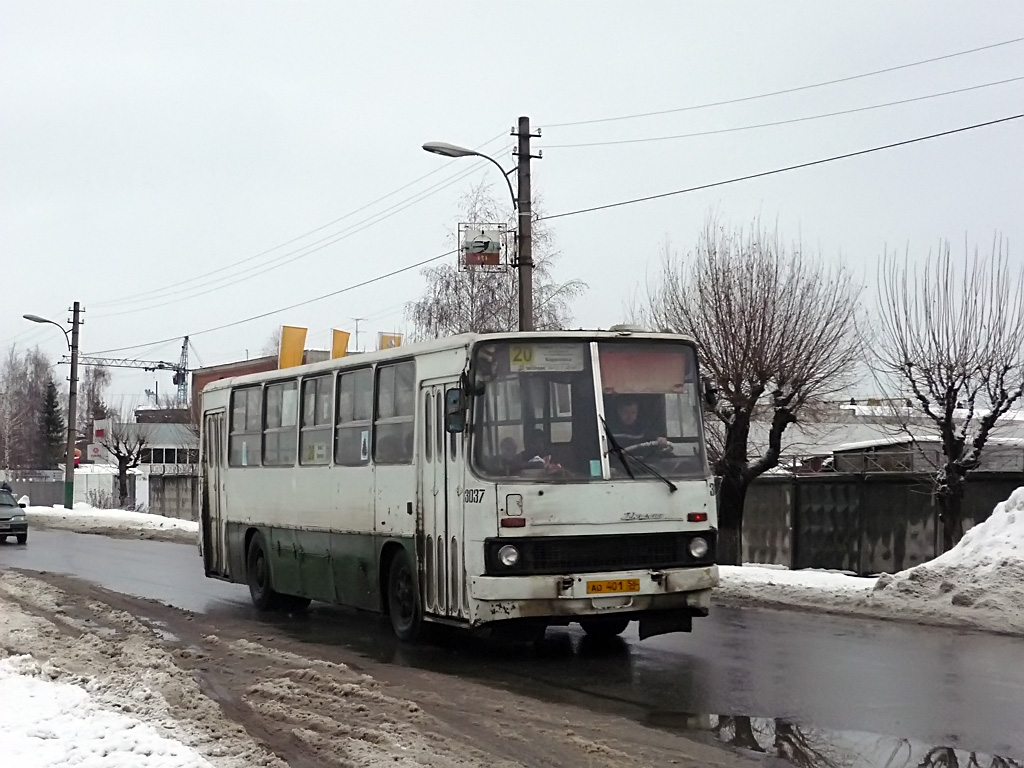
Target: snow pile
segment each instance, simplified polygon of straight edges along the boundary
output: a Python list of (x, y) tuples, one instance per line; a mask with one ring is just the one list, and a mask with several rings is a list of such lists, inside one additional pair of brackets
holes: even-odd
[(860, 613), (878, 613), (876, 609), (864, 610), (864, 605), (876, 583), (875, 578), (859, 578), (842, 572), (808, 569), (804, 570), (789, 570), (783, 566), (745, 564), (741, 566), (719, 565), (720, 583), (714, 594), (714, 600), (720, 604), (757, 607), (795, 608), (841, 614)]
[(48, 664), (41, 664), (28, 655), (0, 659), (0, 700), (3, 704), (4, 765), (23, 767), (79, 765), (142, 768), (149, 766), (165, 768), (211, 766), (209, 762), (187, 746), (159, 735), (150, 725), (123, 714), (107, 710), (99, 706), (84, 688), (53, 680), (60, 673)]
[(895, 610), (909, 608), (925, 616), (948, 615), (961, 617), (966, 624), (1024, 633), (1024, 488), (1017, 488), (1006, 501), (998, 504), (989, 518), (967, 532), (956, 546), (933, 560), (894, 575), (884, 575), (877, 580), (870, 602), (884, 604)]
[(82, 532), (116, 534), (134, 534), (142, 537), (194, 542), (199, 529), (198, 522), (121, 509), (99, 509), (84, 503), (76, 503), (71, 511), (58, 504), (52, 507), (38, 506), (26, 506), (30, 527), (34, 525), (44, 528), (59, 528)]

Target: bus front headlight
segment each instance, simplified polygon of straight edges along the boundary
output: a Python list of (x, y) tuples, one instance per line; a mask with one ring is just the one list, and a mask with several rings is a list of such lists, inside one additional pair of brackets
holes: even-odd
[(513, 567), (518, 563), (519, 557), (519, 553), (516, 547), (511, 545), (504, 545), (498, 552), (498, 557), (501, 563), (507, 567)]
[(694, 537), (689, 544), (689, 551), (692, 557), (696, 559), (700, 559), (706, 556), (709, 550), (708, 542), (703, 537)]

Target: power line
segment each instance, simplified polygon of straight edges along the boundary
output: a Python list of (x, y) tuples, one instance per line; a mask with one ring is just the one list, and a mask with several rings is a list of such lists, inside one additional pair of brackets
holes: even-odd
[[(458, 160), (452, 160), (380, 197), (333, 220), (263, 251), (191, 278), (134, 295), (131, 299), (118, 299), (105, 302), (97, 302), (91, 306), (98, 307), (113, 306), (134, 301), (144, 297), (166, 292), (170, 289), (190, 284), (241, 265), (272, 253), (353, 216), (401, 192), (448, 167)], [(478, 151), (507, 135), (503, 131), (475, 148)]]
[(1024, 75), (1011, 78), (931, 94), (861, 107), (795, 118), (734, 127), (671, 135), (629, 139), (560, 144), (545, 144), (543, 148), (576, 148), (654, 142), (697, 137), (743, 131), (803, 122), (868, 111), (927, 100), (1020, 81), (1024, 80)]
[(458, 248), (420, 261), (392, 271), (340, 289), (306, 300), (238, 320), (186, 334), (181, 334), (154, 342), (99, 351), (90, 354), (98, 355), (156, 346), (180, 339), (185, 335), (193, 337), (236, 326), (333, 297), (380, 281), (425, 265), (457, 253)]
[(663, 193), (539, 217), (538, 221), (549, 220), (639, 203), (731, 184), (818, 165), (907, 145), (1024, 118), (1024, 113), (1014, 115), (915, 138), (807, 162), (725, 180)]
[[(781, 173), (881, 151), (1024, 118), (1024, 113), (1006, 117), (866, 149), (707, 184), (663, 193), (540, 217), (538, 221), (555, 219), (643, 202), (711, 188)], [(187, 334), (190, 338), (243, 324), (339, 295), (414, 269), (457, 253), (456, 249), (420, 261), (347, 287), (283, 307), (231, 322)], [(156, 346), (183, 338), (183, 333), (158, 341), (99, 351), (92, 353), (98, 355)]]
[(1024, 41), (1024, 37), (1018, 37), (1013, 39), (908, 63), (835, 79), (778, 90), (760, 94), (720, 101), (663, 110), (594, 119), (548, 124), (547, 128), (556, 128), (621, 121), (690, 111), (747, 102), (852, 81), (966, 55), (1017, 43)]
[[(296, 250), (287, 253), (264, 265), (262, 269), (245, 274), (220, 278), (216, 282), (229, 281), (222, 284), (208, 287), (183, 297), (154, 304), (149, 302), (143, 307), (99, 314), (93, 317), (102, 318), (133, 314), (192, 299), (227, 288), (284, 266), (321, 250), (348, 238), (406, 209), (479, 171), (482, 163), (475, 163), (465, 170), (426, 190), (405, 200), (346, 229)], [(167, 298), (177, 293), (194, 291), (202, 286), (193, 286), (158, 298)]]

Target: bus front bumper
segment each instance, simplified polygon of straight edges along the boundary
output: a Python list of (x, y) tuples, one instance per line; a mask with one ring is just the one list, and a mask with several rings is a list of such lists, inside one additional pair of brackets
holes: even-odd
[(639, 570), (610, 573), (590, 573), (582, 575), (504, 576), (481, 576), (470, 579), (469, 591), (476, 604), (472, 623), (476, 625), (503, 620), (533, 618), (569, 619), (619, 614), (686, 609), (693, 615), (706, 615), (710, 605), (711, 591), (719, 582), (718, 565), (700, 567), (656, 570)]

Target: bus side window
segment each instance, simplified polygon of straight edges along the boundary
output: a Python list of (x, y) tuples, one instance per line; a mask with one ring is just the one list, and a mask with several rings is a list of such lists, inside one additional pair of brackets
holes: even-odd
[(373, 372), (370, 368), (339, 374), (337, 385), (335, 463), (344, 466), (360, 466), (369, 461), (372, 411)]
[(261, 414), (260, 410), (261, 388), (257, 386), (231, 391), (231, 418), (229, 442), (229, 466), (242, 467), (260, 465), (261, 431)]
[(330, 376), (319, 376), (302, 380), (302, 420), (300, 432), (300, 463), (304, 465), (323, 465), (329, 463), (332, 431), (331, 423), (332, 381)]
[(264, 392), (265, 416), (264, 433), (264, 464), (270, 466), (293, 466), (296, 458), (297, 445), (298, 403), (298, 382), (293, 380), (266, 385)]
[(377, 370), (376, 417), (374, 432), (374, 462), (384, 464), (407, 464), (412, 462), (414, 450), (415, 404), (415, 364), (411, 361), (384, 366), (379, 366)]

